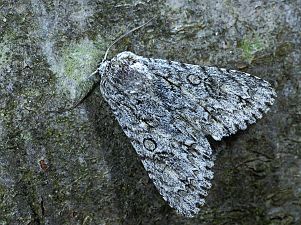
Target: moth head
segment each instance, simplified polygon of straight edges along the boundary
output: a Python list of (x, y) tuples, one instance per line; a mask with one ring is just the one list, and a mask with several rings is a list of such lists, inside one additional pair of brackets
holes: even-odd
[(137, 59), (138, 58), (140, 57), (135, 54), (129, 51), (125, 51), (120, 53), (114, 58), (118, 61), (132, 61)]
[(104, 76), (109, 63), (109, 60), (107, 60), (103, 62), (99, 65), (98, 70), (98, 72), (99, 74), (101, 80)]

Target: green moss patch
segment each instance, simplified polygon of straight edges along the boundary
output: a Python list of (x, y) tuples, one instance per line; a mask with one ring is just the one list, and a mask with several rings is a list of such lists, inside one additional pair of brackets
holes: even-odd
[(78, 43), (73, 43), (69, 46), (63, 50), (62, 61), (64, 70), (64, 74), (69, 78), (75, 81), (79, 82), (96, 68), (97, 63), (100, 61), (101, 55), (100, 51), (93, 42), (85, 39)]
[(250, 38), (246, 38), (244, 39), (240, 42), (238, 47), (241, 49), (242, 49), (243, 58), (250, 63), (252, 62), (254, 58), (256, 53), (261, 51), (265, 49), (266, 48), (266, 44), (265, 41), (256, 36), (257, 37)]
[(76, 99), (80, 97), (91, 85), (91, 82), (87, 81), (87, 79), (91, 73), (97, 69), (97, 67), (101, 60), (104, 53), (105, 45), (103, 39), (99, 38), (94, 41), (86, 38), (81, 40), (72, 42), (61, 49), (60, 52), (57, 65), (52, 66), (52, 68), (57, 75), (58, 79), (57, 86), (57, 91), (62, 94), (70, 97), (67, 98)]

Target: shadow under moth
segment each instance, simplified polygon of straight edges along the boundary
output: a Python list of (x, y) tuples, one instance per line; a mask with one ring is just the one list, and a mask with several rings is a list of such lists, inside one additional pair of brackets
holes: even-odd
[(196, 216), (204, 202), (211, 185), (213, 161), (212, 156), (212, 150), (206, 136), (210, 136), (216, 140), (220, 140), (224, 137), (235, 133), (239, 130), (246, 129), (248, 124), (252, 124), (269, 110), (269, 106), (273, 104), (276, 93), (267, 81), (243, 72), (214, 67), (194, 65), (159, 59), (145, 58), (130, 52), (122, 52), (110, 60), (103, 61), (97, 71), (100, 78), (100, 85), (101, 93), (110, 106), (124, 132), (130, 140), (134, 148), (140, 157), (144, 166), (157, 189), (170, 206), (176, 209), (178, 213), (188, 217)]

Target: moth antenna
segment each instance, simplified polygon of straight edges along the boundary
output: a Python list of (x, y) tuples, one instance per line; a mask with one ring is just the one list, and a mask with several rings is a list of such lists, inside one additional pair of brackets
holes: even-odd
[(95, 75), (98, 71), (98, 69), (95, 70), (95, 71), (90, 74), (87, 78), (88, 79), (89, 79)]
[(145, 26), (151, 22), (155, 17), (152, 18), (143, 24), (139, 26), (134, 28), (122, 35), (110, 44), (106, 51), (103, 59), (101, 63), (103, 63), (106, 59), (109, 51), (111, 47), (117, 43), (119, 41), (128, 35), (141, 28)]
[[(96, 69), (96, 70), (89, 75), (86, 79), (86, 80), (90, 80), (91, 78), (95, 78), (95, 73), (96, 75), (99, 71), (99, 68)], [(99, 80), (98, 78), (96, 82), (99, 82)], [(94, 83), (95, 83), (95, 82), (94, 81)]]
[(73, 110), (75, 108), (85, 101), (93, 92), (99, 85), (99, 82), (95, 82), (92, 86), (91, 88), (85, 96), (79, 101), (74, 105), (68, 108), (60, 108), (57, 110), (46, 111), (49, 113), (61, 113)]

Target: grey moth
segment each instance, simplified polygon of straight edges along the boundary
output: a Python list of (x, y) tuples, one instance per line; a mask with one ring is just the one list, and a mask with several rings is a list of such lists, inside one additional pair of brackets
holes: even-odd
[(124, 132), (128, 137), (157, 189), (170, 206), (176, 209), (178, 213), (188, 217), (196, 215), (205, 201), (213, 176), (212, 168), (214, 164), (212, 157), (212, 150), (206, 137), (210, 136), (216, 140), (220, 140), (224, 137), (235, 133), (241, 129), (246, 129), (248, 124), (252, 124), (269, 110), (269, 106), (273, 104), (276, 93), (267, 81), (243, 72), (214, 67), (194, 65), (159, 59), (145, 58), (130, 52), (122, 52), (110, 60), (103, 61), (98, 69), (100, 77), (100, 86), (101, 92), (111, 108)]

